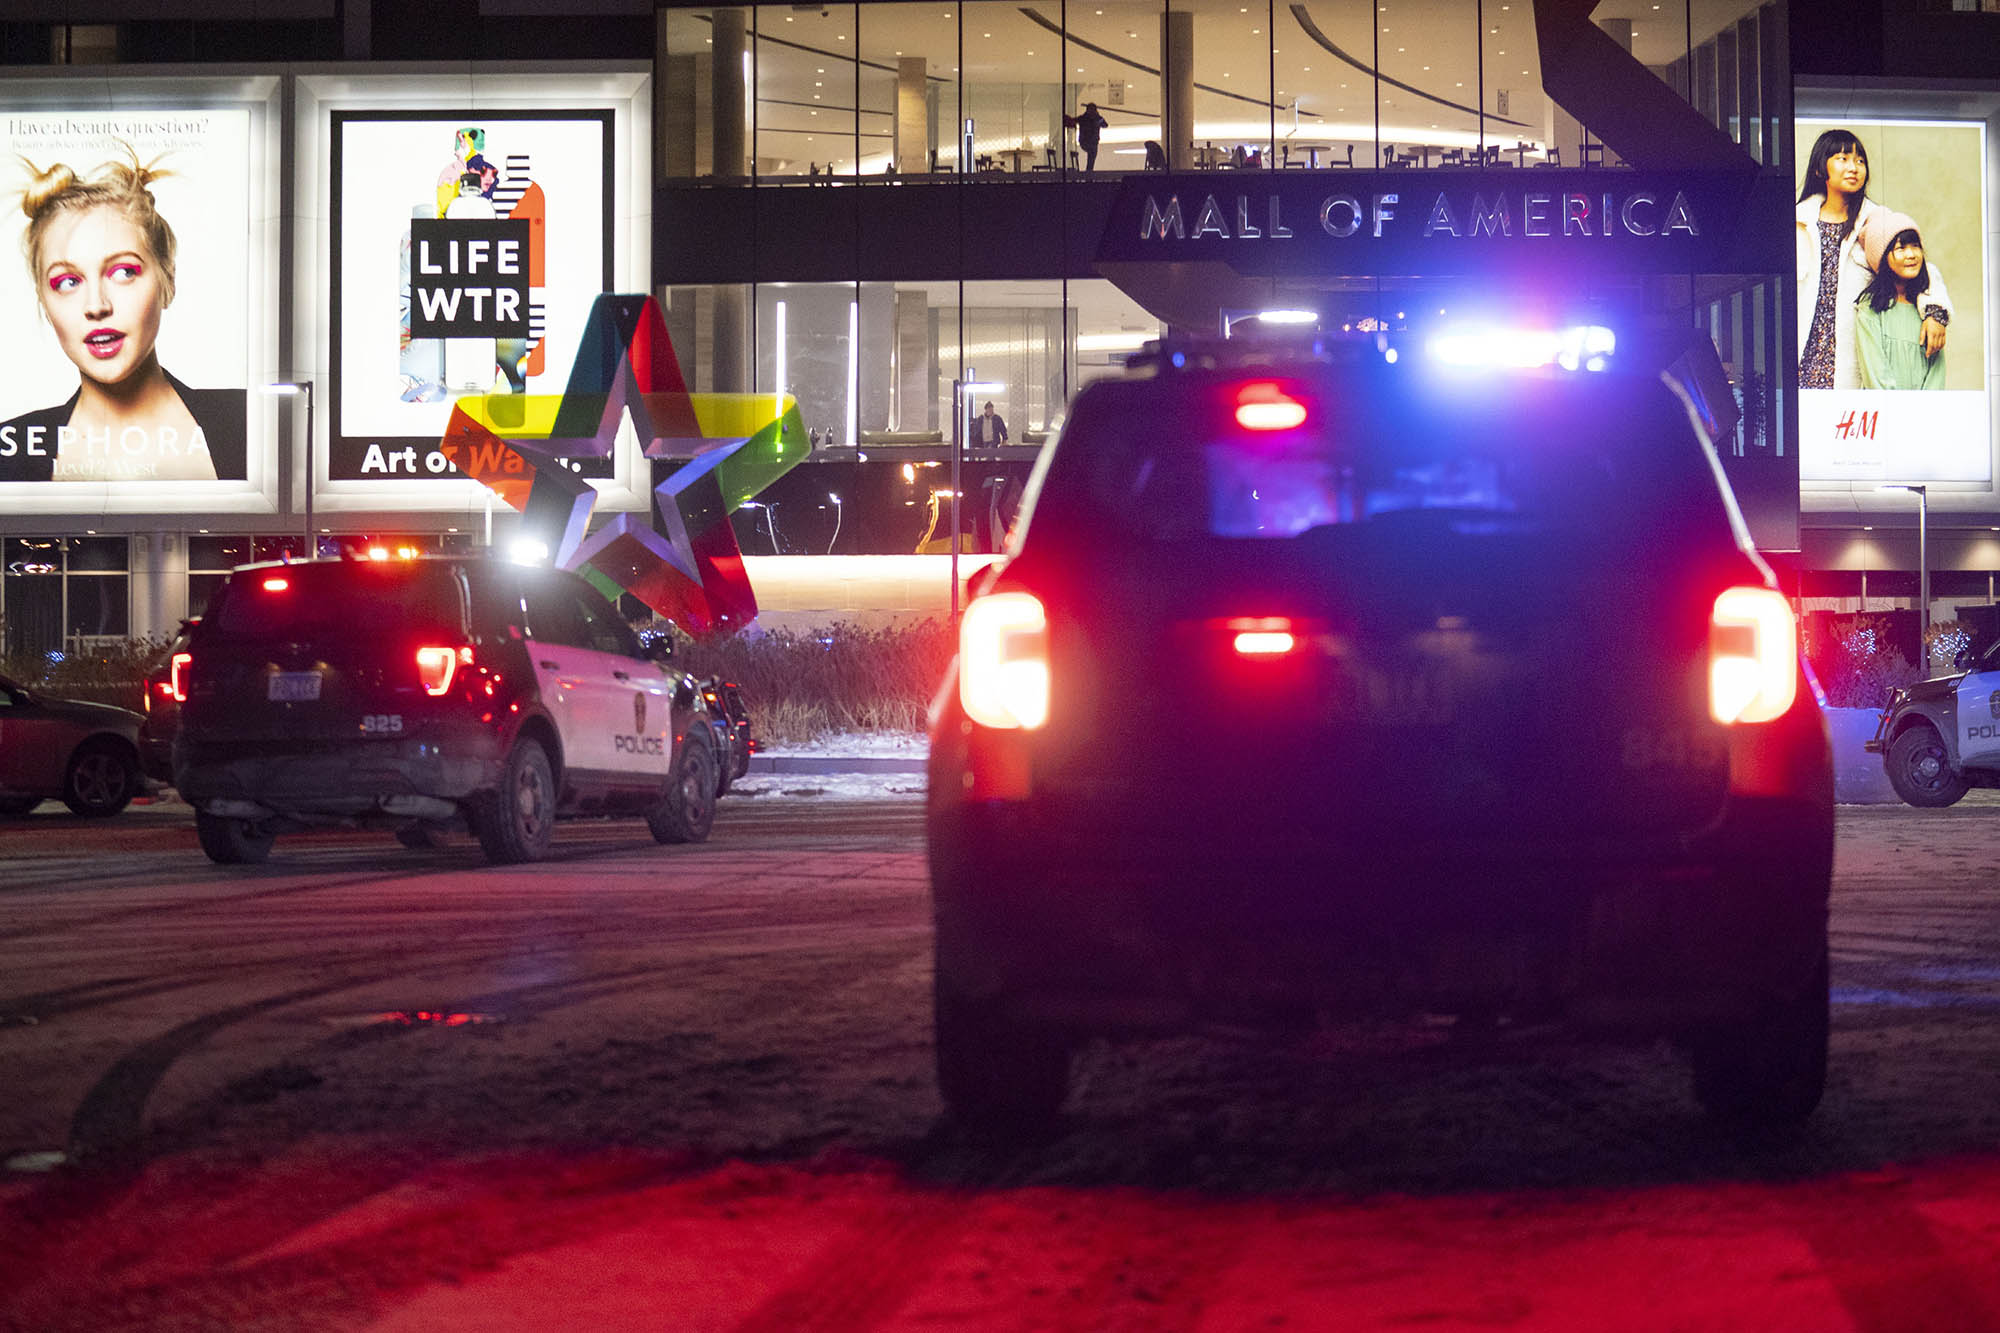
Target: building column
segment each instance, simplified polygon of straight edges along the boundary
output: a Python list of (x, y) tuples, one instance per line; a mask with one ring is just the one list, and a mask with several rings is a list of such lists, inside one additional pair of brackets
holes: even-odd
[(930, 122), (928, 102), (927, 59), (920, 57), (898, 57), (897, 74), (896, 111), (894, 126), (894, 156), (898, 173), (924, 173), (930, 169)]
[(898, 431), (926, 431), (936, 428), (936, 369), (932, 362), (931, 323), (926, 294), (922, 289), (900, 289), (895, 292), (893, 309), (895, 372), (893, 379), (894, 398), (891, 405), (890, 429)]
[(1192, 10), (1181, 9), (1164, 12), (1161, 21), (1161, 77), (1162, 131), (1166, 139), (1164, 146), (1170, 168), (1176, 171), (1193, 169), (1194, 163), (1194, 43)]
[(747, 147), (749, 41), (746, 11), (741, 9), (716, 9), (712, 21), (712, 134), (714, 174), (722, 179), (746, 175)]

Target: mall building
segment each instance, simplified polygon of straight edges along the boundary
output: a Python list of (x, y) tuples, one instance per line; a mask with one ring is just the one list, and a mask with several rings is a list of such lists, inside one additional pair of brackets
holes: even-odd
[[(0, 614), (8, 654), (60, 651), (175, 628), (234, 563), (319, 549), (464, 549), (509, 541), (519, 519), (438, 450), (455, 399), (467, 394), (562, 395), (577, 371), (593, 298), (610, 291), (654, 296), (690, 390), (794, 401), (812, 452), (731, 519), (768, 621), (942, 611), (955, 510), (962, 554), (994, 550), (1033, 458), (1077, 389), (1165, 331), (1214, 332), (1268, 310), (1308, 311), (1323, 331), (1407, 335), (1468, 325), (1600, 324), (1618, 331), (1620, 361), (1674, 373), (1703, 403), (1753, 532), (1807, 610), (1855, 611), (1916, 604), (1920, 521), (1934, 619), (1996, 599), (2000, 541), (1992, 328), (2000, 15), (1939, 0), (1793, 5), (1742, 0), (1061, 0), (687, 6), (639, 0), (156, 0), (137, 21), (115, 0), (15, 0), (0, 27), (0, 184), (18, 237), (26, 162), (92, 171), (125, 155), (167, 171), (151, 188), (180, 245), (173, 298), (158, 315), (160, 364), (201, 399), (207, 451), (161, 457), (68, 422), (81, 364), (24, 261), (0, 263), (0, 323), (12, 371), (0, 385)], [(1870, 198), (1913, 217), (1948, 297), (1945, 348), (1934, 392), (1799, 383), (1822, 274), (1798, 198), (1814, 146), (1828, 129), (1852, 132), (1870, 158)], [(646, 509), (670, 458), (648, 457), (611, 422), (601, 451), (565, 462), (597, 488), (591, 523)], [(31, 460), (27, 421), (53, 422)], [(517, 234), (529, 263), (495, 264)], [(441, 238), (492, 235), (490, 251)]]

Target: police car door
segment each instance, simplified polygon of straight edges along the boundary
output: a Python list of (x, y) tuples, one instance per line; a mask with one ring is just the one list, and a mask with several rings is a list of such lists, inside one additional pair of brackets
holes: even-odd
[(607, 746), (605, 767), (623, 783), (656, 789), (665, 781), (672, 749), (671, 684), (656, 663), (644, 659), (636, 637), (611, 605), (593, 589), (578, 579), (575, 588), (579, 612), (587, 627), (594, 661), (593, 676), (605, 723), (602, 735)]
[(609, 746), (598, 742), (605, 729), (604, 704), (595, 691), (596, 655), (590, 646), (590, 630), (567, 578), (554, 571), (539, 571), (523, 579), (529, 657), (537, 679), (541, 701), (560, 731), (565, 767), (573, 774), (591, 774), (608, 766)]
[(1962, 677), (1957, 690), (1958, 745), (1960, 766), (1985, 767), (2000, 766), (2000, 665), (1989, 652), (1979, 664), (1983, 669), (1975, 669)]

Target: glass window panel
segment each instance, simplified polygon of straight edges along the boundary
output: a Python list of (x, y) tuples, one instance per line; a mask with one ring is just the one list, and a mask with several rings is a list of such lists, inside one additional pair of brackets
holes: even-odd
[(189, 566), (191, 570), (224, 571), (251, 560), (251, 538), (246, 535), (196, 535), (189, 538)]
[[(1142, 169), (1146, 163), (1146, 143), (1165, 145), (1159, 0), (1115, 2), (1068, 7), (1069, 37), (1062, 49), (1063, 108), (1072, 116), (1088, 102), (1095, 102), (1107, 123), (1102, 132), (1097, 167), (1102, 170)], [(1065, 128), (1061, 156), (1079, 167), (1076, 130)]]
[[(1547, 98), (1542, 88), (1542, 74), (1532, 6), (1524, 4), (1492, 5), (1484, 6), (1478, 73), (1486, 116), (1482, 122), (1487, 163), (1522, 168), (1552, 161), (1551, 149), (1561, 154), (1555, 160), (1564, 165), (1576, 165), (1578, 135), (1573, 121)], [(1565, 129), (1558, 135), (1557, 117), (1565, 118)]]
[(1271, 98), (1271, 5), (1268, 0), (1176, 0), (1175, 7), (1193, 10), (1196, 143), (1214, 146), (1222, 161), (1241, 166), (1265, 166), (1274, 149), (1274, 109)]
[(685, 179), (713, 174), (712, 138), (714, 131), (713, 81), (711, 63), (713, 44), (712, 10), (670, 8), (663, 11), (665, 55), (658, 70), (660, 119), (654, 130), (660, 143), (655, 156), (661, 179)]
[[(16, 560), (10, 558), (6, 575), (0, 582), (0, 612), (4, 612), (5, 645), (9, 656), (37, 655), (59, 650), (61, 642), (63, 578), (42, 559)], [(18, 544), (10, 539), (9, 548)]]
[(784, 391), (796, 398), (803, 423), (819, 445), (853, 445), (890, 427), (895, 361), (893, 346), (895, 325), (894, 290), (889, 284), (782, 284), (761, 284), (756, 292), (758, 341), (756, 379), (758, 391)]
[[(258, 562), (283, 559), (301, 559), (304, 555), (304, 537), (293, 535), (261, 535), (253, 539), (252, 560)], [(324, 551), (327, 544), (323, 539), (319, 544), (322, 548), (323, 553), (338, 554), (337, 544), (331, 551)]]
[(188, 612), (191, 617), (199, 617), (206, 614), (206, 608), (216, 589), (227, 584), (230, 577), (225, 573), (198, 573), (189, 575), (188, 586)]
[(1375, 159), (1371, 18), (1371, 6), (1310, 0), (1296, 8), (1280, 0), (1274, 13), (1278, 155), (1279, 165), (1313, 167), (1366, 165)]
[[(753, 63), (757, 89), (754, 118), (756, 175), (760, 178), (792, 178), (856, 174), (856, 77), (857, 73), (856, 10), (851, 3), (824, 7), (764, 6), (757, 8)], [(871, 116), (863, 151), (886, 161), (886, 126)]]
[(88, 575), (69, 577), (66, 589), (66, 638), (87, 641), (128, 637), (130, 622), (129, 611), (128, 580), (124, 575)]
[(125, 572), (129, 567), (129, 541), (125, 536), (113, 537), (74, 537), (67, 540), (67, 567), (70, 572)]

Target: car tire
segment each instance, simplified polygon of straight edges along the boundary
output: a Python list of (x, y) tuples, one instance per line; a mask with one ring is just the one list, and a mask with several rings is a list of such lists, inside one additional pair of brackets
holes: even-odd
[(198, 809), (195, 816), (197, 837), (202, 849), (213, 862), (224, 865), (261, 864), (267, 860), (276, 836), (251, 820), (214, 815)]
[(1890, 744), (1886, 765), (1888, 776), (1899, 797), (1912, 806), (1935, 808), (1952, 806), (1966, 794), (1969, 784), (1950, 767), (1948, 752), (1939, 734), (1929, 724), (1919, 724), (1904, 731)]
[(94, 818), (108, 817), (122, 811), (138, 792), (141, 779), (135, 757), (111, 743), (96, 741), (81, 745), (72, 755), (65, 776), (62, 800), (78, 816)]
[(486, 858), (495, 865), (537, 861), (547, 856), (552, 844), (557, 795), (548, 756), (539, 741), (524, 738), (516, 743), (506, 762), (499, 789), (477, 794), (472, 801), (472, 825)]
[(1799, 986), (1788, 994), (1773, 997), (1765, 1012), (1746, 1022), (1704, 1029), (1689, 1040), (1695, 1095), (1702, 1108), (1715, 1120), (1731, 1128), (1755, 1132), (1784, 1132), (1796, 1129), (1813, 1113), (1823, 1096), (1827, 1069), (1830, 1016), (1828, 955), (1823, 921), (1817, 932), (1816, 960)]
[(706, 840), (712, 829), (719, 792), (718, 770), (715, 752), (705, 726), (691, 727), (676, 759), (664, 799), (647, 813), (647, 824), (655, 839), (662, 844), (698, 843)]
[(1045, 1133), (1056, 1123), (1069, 1090), (1071, 1052), (1069, 1040), (1056, 1030), (1009, 1019), (996, 1002), (968, 1000), (940, 981), (934, 985), (934, 1035), (937, 1084), (948, 1115), (961, 1125), (985, 1136), (1030, 1137)]

